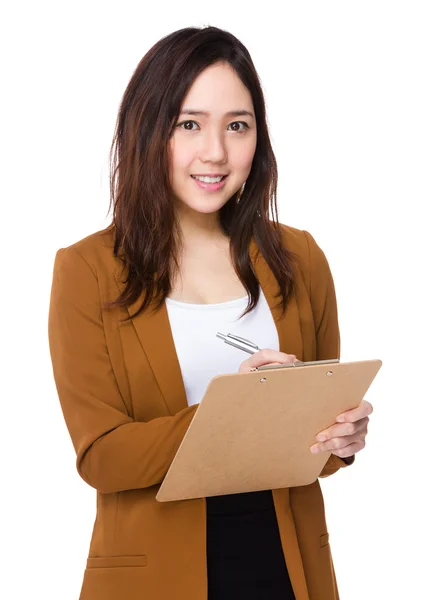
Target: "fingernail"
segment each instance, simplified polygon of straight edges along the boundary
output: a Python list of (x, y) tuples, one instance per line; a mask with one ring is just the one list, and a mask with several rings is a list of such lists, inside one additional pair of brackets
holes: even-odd
[(339, 415), (341, 416), (338, 416), (336, 420), (339, 422), (344, 422), (345, 420), (345, 416)]
[(326, 436), (323, 434), (321, 434), (317, 436), (317, 440), (321, 442), (325, 441), (326, 440)]

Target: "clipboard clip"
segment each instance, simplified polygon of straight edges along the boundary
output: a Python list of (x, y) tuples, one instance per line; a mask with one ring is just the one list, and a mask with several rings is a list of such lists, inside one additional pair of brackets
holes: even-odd
[(251, 368), (250, 372), (272, 369), (293, 368), (318, 365), (329, 364), (334, 364), (339, 363), (339, 359), (326, 359), (328, 360), (310, 361), (298, 361), (291, 363), (282, 364), (274, 365), (264, 365), (257, 367)]

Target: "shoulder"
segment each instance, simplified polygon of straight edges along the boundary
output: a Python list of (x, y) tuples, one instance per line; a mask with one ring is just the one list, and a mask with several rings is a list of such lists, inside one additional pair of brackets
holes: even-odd
[(102, 268), (115, 268), (115, 259), (113, 255), (113, 251), (115, 236), (114, 228), (111, 225), (106, 228), (95, 232), (65, 247), (58, 249), (55, 260), (56, 265), (81, 264), (88, 266), (96, 276), (98, 271)]
[(308, 247), (306, 233), (304, 230), (301, 230), (286, 224), (280, 223), (280, 227), (282, 234), (283, 238), (284, 246), (295, 252), (299, 255), (305, 256), (308, 252)]
[(296, 262), (305, 280), (309, 282), (311, 277), (328, 271), (328, 263), (323, 251), (311, 233), (307, 231), (298, 229), (288, 225), (280, 223), (282, 235), (282, 239), (284, 246), (294, 253)]

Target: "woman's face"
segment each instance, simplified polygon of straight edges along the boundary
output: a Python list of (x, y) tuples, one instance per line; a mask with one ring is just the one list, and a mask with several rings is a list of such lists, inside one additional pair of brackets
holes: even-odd
[[(238, 191), (249, 175), (256, 147), (256, 124), (251, 95), (232, 68), (228, 64), (218, 63), (207, 68), (196, 78), (183, 101), (178, 121), (170, 141), (171, 181), (174, 197), (178, 210), (182, 209), (187, 214), (210, 214), (216, 212)], [(215, 176), (224, 175), (221, 184), (200, 182), (196, 180), (196, 176)]]

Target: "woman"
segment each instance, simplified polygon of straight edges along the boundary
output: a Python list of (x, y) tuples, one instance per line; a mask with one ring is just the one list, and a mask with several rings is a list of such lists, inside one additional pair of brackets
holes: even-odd
[[(232, 35), (215, 27), (182, 29), (160, 40), (142, 59), (128, 84), (120, 108), (114, 140), (111, 185), (112, 225), (56, 253), (48, 330), (54, 375), (63, 412), (77, 455), (79, 475), (97, 491), (97, 512), (80, 596), (81, 600), (177, 600), (261, 600), (329, 600), (338, 598), (319, 481), (307, 486), (161, 504), (154, 498), (212, 376), (241, 371), (265, 364), (339, 357), (339, 334), (333, 281), (325, 256), (310, 234), (278, 223), (275, 203), (277, 168), (267, 129), (263, 94), (248, 50)], [(365, 402), (346, 414), (348, 423), (336, 424), (323, 433), (328, 437), (316, 447), (333, 452), (320, 476), (326, 477), (353, 462), (355, 453), (363, 447), (371, 405)], [(248, 337), (266, 349), (248, 358), (216, 338), (217, 330)], [(270, 203), (277, 218), (269, 220)]]

